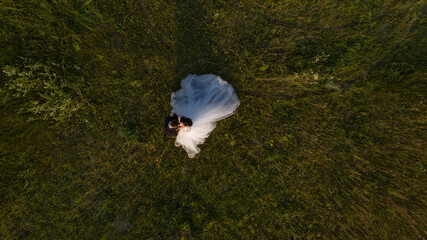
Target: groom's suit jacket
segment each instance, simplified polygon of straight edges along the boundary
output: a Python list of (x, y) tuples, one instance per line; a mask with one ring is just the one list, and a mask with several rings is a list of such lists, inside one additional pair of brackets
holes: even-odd
[(178, 117), (175, 113), (173, 116), (168, 115), (165, 121), (164, 127), (165, 129), (165, 135), (168, 136), (172, 136), (170, 137), (177, 136), (178, 132), (177, 130), (173, 128), (169, 128), (169, 122), (174, 120), (178, 121)]

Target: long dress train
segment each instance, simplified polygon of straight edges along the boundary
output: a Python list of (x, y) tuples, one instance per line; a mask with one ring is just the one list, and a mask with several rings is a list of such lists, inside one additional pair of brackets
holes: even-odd
[(181, 88), (179, 91), (172, 93), (171, 99), (171, 103), (174, 112), (181, 114), (181, 115), (192, 119), (193, 123), (190, 132), (180, 131), (176, 139), (175, 145), (184, 147), (189, 157), (193, 158), (196, 154), (200, 152), (198, 145), (202, 144), (216, 126), (215, 122), (233, 115), (240, 103), (236, 93), (231, 85), (227, 82), (223, 80), (218, 76), (210, 74), (200, 75), (192, 75), (190, 74), (181, 81)]

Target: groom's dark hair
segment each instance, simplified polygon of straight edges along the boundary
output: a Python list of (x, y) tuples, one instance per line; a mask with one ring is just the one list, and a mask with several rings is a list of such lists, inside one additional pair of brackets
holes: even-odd
[(184, 125), (185, 126), (192, 126), (193, 124), (192, 120), (190, 118), (182, 117), (181, 116), (181, 121)]
[(174, 128), (177, 128), (179, 125), (178, 121), (174, 120), (170, 122), (170, 126)]

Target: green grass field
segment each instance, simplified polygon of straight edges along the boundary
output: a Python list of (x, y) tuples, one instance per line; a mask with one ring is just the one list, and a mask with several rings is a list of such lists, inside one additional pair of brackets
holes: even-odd
[[(0, 4), (0, 127), (0, 239), (425, 239), (427, 235), (426, 196), (426, 72), (427, 60), (425, 0), (316, 1), (226, 0), (110, 0), (98, 1), (2, 0)], [(183, 149), (174, 146), (174, 139), (163, 137), (163, 121), (171, 109), (170, 94), (180, 88), (180, 80), (189, 73), (196, 74), (212, 73), (220, 76), (235, 88), (241, 103), (235, 115), (219, 122), (194, 159), (189, 159)]]

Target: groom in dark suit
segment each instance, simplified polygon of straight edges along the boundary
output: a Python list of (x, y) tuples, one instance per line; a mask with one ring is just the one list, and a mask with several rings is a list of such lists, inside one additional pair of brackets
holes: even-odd
[(174, 137), (178, 135), (179, 127), (179, 120), (177, 114), (176, 114), (172, 112), (168, 115), (165, 121), (164, 127), (165, 129), (165, 135), (170, 137)]

